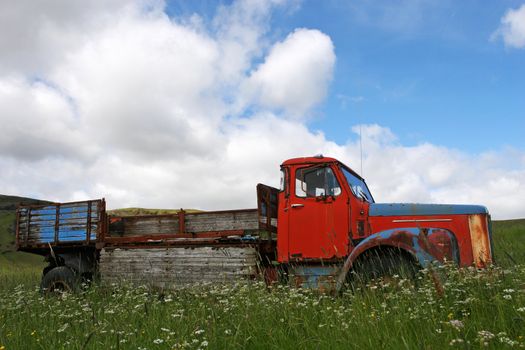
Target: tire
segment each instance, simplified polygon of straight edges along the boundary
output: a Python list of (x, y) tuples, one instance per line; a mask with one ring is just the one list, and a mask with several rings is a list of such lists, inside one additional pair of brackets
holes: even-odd
[(419, 268), (418, 264), (416, 263), (402, 251), (395, 249), (384, 249), (366, 253), (356, 262), (352, 274), (351, 282), (353, 285), (358, 284), (368, 284), (381, 279), (386, 280), (398, 278), (415, 281)]
[(73, 270), (65, 266), (61, 266), (50, 269), (42, 278), (40, 289), (42, 294), (48, 295), (53, 294), (58, 294), (66, 292), (73, 292), (77, 291), (78, 287), (78, 278)]

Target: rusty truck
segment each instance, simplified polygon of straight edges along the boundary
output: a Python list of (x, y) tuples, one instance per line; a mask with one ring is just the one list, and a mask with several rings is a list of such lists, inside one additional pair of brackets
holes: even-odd
[(221, 283), (243, 279), (261, 279), (270, 284), (279, 281), (295, 286), (325, 290), (340, 290), (352, 276), (380, 277), (399, 272), (400, 267), (413, 271), (437, 263), (451, 262), (461, 267), (472, 266), (482, 269), (493, 262), (490, 214), (484, 206), (474, 205), (376, 203), (364, 179), (352, 169), (336, 159), (320, 156), (289, 159), (282, 162), (280, 188), (257, 184), (257, 209), (193, 212), (181, 210), (174, 214), (123, 216), (108, 213), (104, 199), (37, 205), (19, 205), (16, 215), (16, 241), (18, 250), (42, 255), (49, 264), (43, 270), (41, 288), (46, 291), (75, 289), (80, 280), (98, 278), (103, 282), (147, 283), (163, 288), (174, 288), (201, 283)]

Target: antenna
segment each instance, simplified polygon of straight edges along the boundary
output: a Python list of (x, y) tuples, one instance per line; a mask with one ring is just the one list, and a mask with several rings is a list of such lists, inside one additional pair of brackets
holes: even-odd
[(360, 122), (359, 127), (359, 132), (360, 150), (360, 173), (361, 177), (364, 177), (363, 170), (363, 157), (362, 140), (362, 125)]

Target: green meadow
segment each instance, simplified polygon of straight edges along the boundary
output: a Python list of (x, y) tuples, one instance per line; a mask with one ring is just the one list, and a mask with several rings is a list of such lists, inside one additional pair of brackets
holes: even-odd
[(452, 267), (437, 267), (433, 270), (444, 290), (444, 294), (439, 293), (429, 271), (422, 271), (416, 284), (400, 279), (379, 282), (336, 297), (279, 285), (269, 290), (260, 282), (223, 286), (203, 286), (174, 291), (154, 291), (147, 288), (124, 285), (94, 285), (79, 293), (50, 297), (41, 296), (38, 289), (41, 267), (24, 257), (18, 263), (12, 254), (0, 261), (0, 349), (291, 349), (441, 349), (446, 348), (475, 349), (479, 348), (500, 349), (525, 347), (525, 220), (493, 222), (494, 240), (497, 264), (487, 270), (459, 269)]

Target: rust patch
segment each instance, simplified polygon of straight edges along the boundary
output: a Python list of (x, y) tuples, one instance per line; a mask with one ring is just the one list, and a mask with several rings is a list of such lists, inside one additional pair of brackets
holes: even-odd
[(469, 215), (468, 221), (472, 247), (473, 256), (474, 262), (476, 267), (481, 268), (485, 267), (492, 262), (492, 254), (490, 246), (489, 235), (488, 230), (487, 219), (486, 215), (478, 214)]

